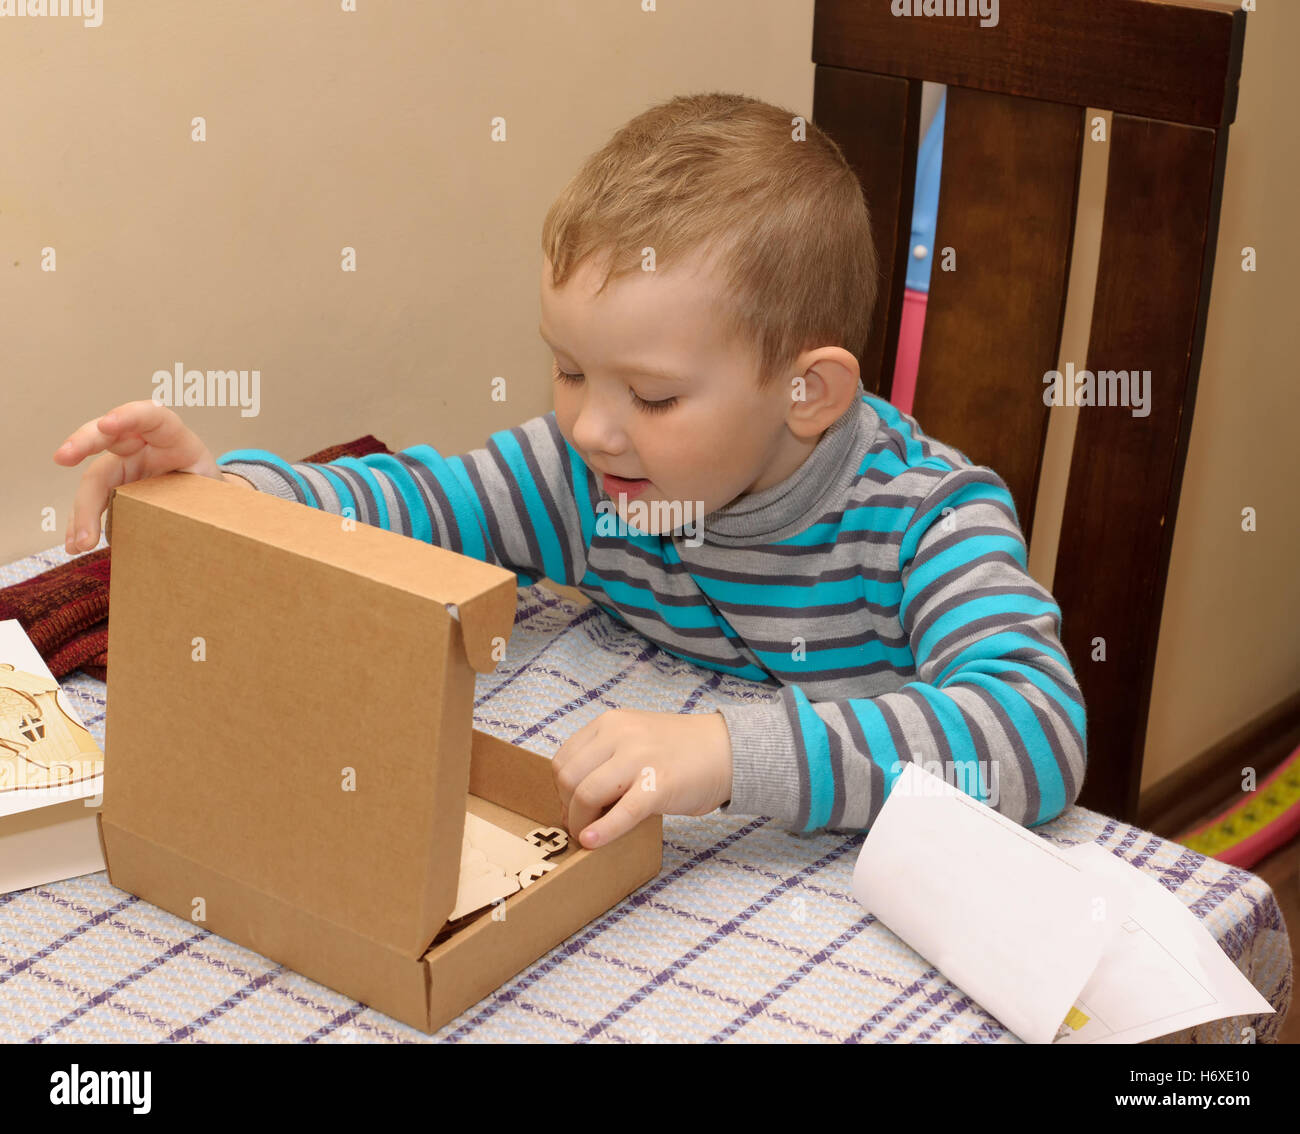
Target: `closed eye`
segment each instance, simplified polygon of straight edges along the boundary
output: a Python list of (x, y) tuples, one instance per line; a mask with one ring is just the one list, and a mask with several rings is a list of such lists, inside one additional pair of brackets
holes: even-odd
[[(648, 401), (639, 397), (634, 391), (629, 390), (634, 404), (645, 413), (661, 413), (671, 408), (678, 400), (676, 396), (656, 401)], [(571, 373), (563, 371), (559, 366), (557, 362), (553, 362), (553, 377), (566, 384), (575, 385), (580, 384), (585, 376), (581, 373)]]

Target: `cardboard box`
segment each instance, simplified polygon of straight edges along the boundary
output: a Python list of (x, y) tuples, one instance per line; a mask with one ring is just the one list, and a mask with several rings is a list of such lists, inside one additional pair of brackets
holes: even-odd
[(118, 488), (110, 504), (112, 558), (104, 795), (99, 832), (111, 883), (425, 1032), (433, 1032), (660, 872), (663, 822), (657, 815), (607, 846), (588, 851), (572, 841), (550, 872), (498, 905), (446, 926), (455, 901), (466, 809), (520, 835), (540, 825), (562, 825), (549, 759), (472, 729), (475, 673), (494, 669), (514, 624), (515, 574), (428, 544), (301, 505), (192, 474), (174, 473)]

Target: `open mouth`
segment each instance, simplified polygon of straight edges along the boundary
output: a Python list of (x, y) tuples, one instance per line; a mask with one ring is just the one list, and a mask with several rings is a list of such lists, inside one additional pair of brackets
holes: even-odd
[(630, 499), (639, 495), (648, 489), (651, 483), (648, 478), (627, 479), (605, 474), (602, 478), (602, 486), (607, 495), (616, 500), (619, 495), (623, 495)]

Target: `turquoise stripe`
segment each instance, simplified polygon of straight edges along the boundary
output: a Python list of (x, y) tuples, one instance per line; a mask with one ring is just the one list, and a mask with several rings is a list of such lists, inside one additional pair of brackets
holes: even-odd
[(1023, 676), (1055, 702), (1064, 712), (1086, 743), (1086, 711), (1083, 705), (1074, 701), (1063, 692), (1060, 682), (1044, 671), (1030, 664), (1013, 659), (991, 658), (972, 663), (969, 671), (996, 677), (1009, 671), (1013, 671)]
[(700, 586), (714, 602), (768, 606), (774, 609), (803, 610), (816, 606), (846, 604), (862, 598), (862, 580), (859, 576), (845, 579), (827, 581), (813, 580), (806, 584), (793, 584), (760, 580), (749, 582), (703, 578), (696, 579)]
[(886, 535), (904, 530), (911, 518), (909, 510), (903, 506), (863, 506), (856, 507), (836, 521), (813, 524), (797, 534), (776, 542), (776, 546), (807, 547), (827, 544), (846, 533), (866, 533), (876, 535)]
[(911, 425), (903, 419), (901, 412), (893, 404), (874, 397), (871, 404), (884, 422), (903, 437), (905, 450), (904, 459), (909, 466), (914, 466), (924, 460), (924, 454)]
[(814, 710), (804, 692), (796, 685), (788, 687), (795, 704), (809, 775), (810, 796), (808, 821), (804, 831), (815, 831), (829, 824), (834, 798), (834, 784), (827, 725)]
[(981, 774), (977, 749), (964, 714), (950, 698), (932, 686), (919, 682), (913, 682), (903, 686), (904, 690), (913, 690), (924, 699), (934, 712), (951, 752), (950, 760), (961, 770), (952, 774), (945, 767), (943, 777), (964, 791), (973, 785), (975, 791), (966, 793), (988, 804), (989, 789)]
[(320, 509), (321, 505), (315, 493), (308, 482), (285, 460), (272, 452), (258, 449), (238, 449), (229, 451), (216, 458), (217, 465), (240, 461), (260, 461), (271, 465), (281, 472), (290, 480), (297, 485), (305, 497), (305, 501), (309, 506)]
[(377, 510), (377, 526), (387, 530), (393, 530), (389, 515), (387, 504), (380, 482), (374, 471), (366, 462), (367, 458), (342, 457), (330, 463), (334, 465), (341, 466), (356, 474), (368, 488)]
[(1063, 776), (1053, 756), (1049, 741), (1039, 724), (1029, 703), (1009, 685), (992, 675), (971, 670), (952, 680), (951, 684), (972, 684), (986, 690), (1010, 717), (1013, 726), (1024, 742), (1040, 792), (1040, 805), (1038, 815), (1025, 826), (1035, 826), (1054, 818), (1064, 811), (1066, 804)]
[[(915, 557), (918, 545), (933, 528), (943, 523), (946, 518), (943, 514), (945, 508), (957, 509), (966, 504), (984, 501), (993, 501), (1010, 506), (1014, 514), (1014, 506), (1008, 493), (994, 485), (983, 483), (967, 485), (936, 502), (926, 513), (915, 515), (900, 544), (899, 555), (901, 563), (910, 563)], [(954, 532), (960, 530), (962, 522), (954, 512), (953, 520)]]
[(1035, 617), (1042, 614), (1060, 615), (1056, 603), (1033, 598), (1027, 595), (989, 595), (971, 599), (949, 610), (934, 621), (915, 644), (918, 663), (923, 663), (929, 659), (936, 644), (954, 632), (962, 629), (980, 619), (1000, 614), (1014, 614)]
[(595, 512), (585, 489), (587, 478), (587, 467), (572, 447), (565, 442), (574, 489), (574, 501), (579, 521), (583, 548), (589, 549), (593, 538), (595, 519)]
[(925, 561), (912, 569), (908, 577), (904, 595), (899, 606), (899, 622), (905, 624), (908, 608), (927, 588), (950, 572), (970, 567), (976, 558), (998, 552), (1009, 552), (1017, 561), (1023, 554), (1023, 542), (1009, 534), (1003, 535), (986, 535), (970, 536)]
[(751, 646), (751, 650), (771, 671), (789, 674), (798, 673), (801, 680), (815, 679), (824, 671), (853, 668), (858, 670), (883, 660), (896, 669), (910, 670), (915, 666), (912, 652), (907, 646), (887, 647), (877, 639), (853, 646), (821, 649), (807, 648), (804, 660), (795, 659), (792, 655), (793, 649), (784, 651), (761, 650)]
[[(432, 518), (409, 469), (393, 454), (370, 454), (362, 460), (373, 469), (387, 474), (391, 485), (404, 501), (411, 526), (412, 537), (423, 542), (433, 543)], [(392, 521), (397, 521), (399, 517), (392, 517)], [(390, 524), (390, 530), (396, 529)]]
[(1068, 668), (1068, 661), (1063, 653), (1044, 647), (1042, 643), (1016, 630), (1009, 630), (977, 639), (964, 648), (941, 672), (934, 677), (933, 684), (942, 687), (954, 673), (963, 672), (969, 667), (979, 667), (981, 663), (990, 662), (1010, 664), (1014, 662), (1004, 662), (1004, 655), (1018, 649), (1031, 649), (1057, 661)]
[(500, 431), (491, 438), (508, 467), (522, 499), (527, 519), (537, 540), (542, 560), (542, 575), (570, 586), (577, 581), (567, 575), (561, 542), (516, 436), (510, 431)]
[(611, 579), (601, 579), (600, 583), (610, 598), (634, 613), (650, 617), (659, 616), (669, 625), (679, 629), (696, 629), (717, 627), (735, 641), (737, 635), (720, 626), (707, 604), (689, 607), (660, 606), (650, 588)]
[(359, 520), (360, 511), (352, 492), (350, 484), (335, 471), (331, 467), (335, 462), (328, 464), (310, 464), (312, 468), (327, 479), (340, 500), (340, 509), (345, 510), (350, 509), (352, 520)]
[(445, 458), (430, 446), (420, 445), (405, 451), (426, 466), (445, 492), (451, 505), (454, 522), (460, 538), (460, 553), (485, 562), (489, 560), (486, 517), (482, 504), (466, 469), (463, 457)]
[[(877, 705), (870, 698), (855, 698), (844, 702), (843, 706), (857, 719), (863, 735), (866, 747), (865, 755), (881, 769), (884, 779), (884, 797), (886, 801), (894, 783), (901, 774), (901, 764), (907, 762), (898, 755), (889, 727)], [(867, 827), (858, 829), (865, 833), (871, 829)]]

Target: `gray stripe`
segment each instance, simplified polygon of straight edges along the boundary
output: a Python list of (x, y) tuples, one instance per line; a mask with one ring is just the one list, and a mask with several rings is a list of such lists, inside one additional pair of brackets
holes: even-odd
[[(374, 493), (361, 473), (352, 468), (331, 464), (333, 471), (346, 482), (352, 493), (358, 513), (357, 520), (372, 526), (381, 527), (379, 508)], [(380, 474), (374, 474), (381, 483), (386, 479)]]
[(807, 828), (810, 816), (811, 792), (807, 750), (804, 742), (802, 730), (798, 720), (798, 711), (793, 694), (788, 687), (781, 690), (780, 699), (791, 733), (797, 758), (798, 786), (798, 799), (794, 827), (801, 830)]
[(462, 554), (464, 543), (450, 498), (430, 468), (418, 459), (406, 457), (404, 461), (419, 485), (434, 521), (435, 542), (439, 545)]
[[(545, 478), (530, 438), (521, 427), (511, 431), (519, 446), (526, 465), (533, 478), (535, 488), (541, 500), (560, 549), (563, 575), (559, 582), (570, 585), (577, 580), (574, 571), (574, 557), (569, 545), (568, 536), (552, 491)], [(517, 498), (521, 517), (528, 515), (521, 495)], [(539, 547), (538, 562), (540, 566), (542, 559)]]
[[(951, 611), (972, 601), (986, 597), (1016, 595), (1031, 598), (1038, 602), (1052, 601), (1050, 596), (1036, 585), (968, 586), (954, 588), (951, 597), (931, 603), (931, 592), (939, 589), (928, 587), (921, 593), (921, 601), (913, 601), (903, 622), (903, 628), (909, 637), (923, 637), (937, 620)], [(1031, 619), (1039, 616), (1029, 612), (1021, 612), (1021, 618)], [(918, 610), (923, 611), (918, 619), (914, 613)]]
[[(372, 468), (371, 472), (376, 476), (382, 488), (388, 508), (389, 528), (401, 534), (409, 536), (413, 533), (413, 523), (404, 497), (394, 482), (394, 475), (386, 470)], [(396, 516), (396, 525), (393, 523)]]
[(306, 498), (297, 484), (284, 474), (271, 462), (256, 460), (241, 460), (224, 463), (218, 467), (245, 477), (260, 491), (282, 498), (306, 504)]
[(482, 507), (487, 527), (487, 542), (495, 549), (498, 556), (504, 561), (509, 561), (506, 551), (506, 546), (498, 520), (494, 503), (500, 503), (500, 498), (490, 496), (485, 490), (479, 467), (480, 460), (487, 464), (485, 450), (476, 450), (464, 458), (464, 467)]
[[(1075, 781), (1071, 763), (1061, 743), (1060, 731), (1052, 725), (1049, 714), (1054, 714), (1058, 720), (1062, 720), (1067, 731), (1073, 737), (1076, 748), (1080, 746), (1081, 739), (1058, 705), (1034, 686), (1030, 679), (1021, 674), (1011, 672), (1001, 675), (1004, 681), (1013, 686), (1029, 706), (1047, 740), (1064, 782), (1067, 805), (1077, 796), (1078, 785)], [(1027, 685), (1028, 689), (1020, 688)]]
[[(963, 683), (962, 687), (985, 704), (1002, 729), (1007, 742), (1007, 747), (999, 746), (999, 751), (1010, 752), (1019, 771), (1020, 778), (1025, 787), (1024, 810), (1020, 815), (1012, 814), (1008, 816), (1025, 826), (1036, 817), (1041, 805), (1041, 794), (1031, 758), (1022, 735), (1014, 725), (1006, 711), (988, 690), (977, 684)], [(1004, 766), (1009, 762), (1005, 753), (1001, 761)], [(1009, 814), (1004, 807), (998, 807), (1002, 814)]]
[(998, 787), (999, 797), (996, 810), (1017, 822), (1022, 822), (1028, 807), (1024, 767), (1002, 755), (1011, 750), (1011, 740), (1005, 733), (1005, 728), (992, 714), (985, 699), (977, 695), (974, 686), (958, 685), (944, 690), (963, 713), (963, 717), (971, 731), (979, 760), (991, 769), (996, 764), (998, 771)]
[(317, 497), (320, 510), (339, 515), (342, 511), (342, 503), (333, 485), (317, 466), (303, 463), (294, 466), (296, 470), (311, 486)]
[(873, 756), (859, 720), (851, 708), (843, 707), (841, 713), (848, 731), (853, 754), (845, 774), (845, 806), (841, 820), (844, 826), (856, 829), (867, 829), (873, 824), (884, 801), (885, 773)]
[(404, 453), (400, 452), (394, 455), (402, 464), (414, 482), (429, 521), (431, 530), (431, 543), (438, 546), (446, 546), (445, 526), (436, 500), (430, 490), (431, 476), (427, 467), (416, 459)]

